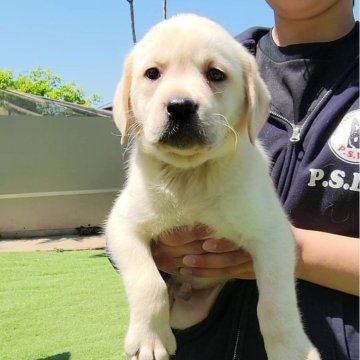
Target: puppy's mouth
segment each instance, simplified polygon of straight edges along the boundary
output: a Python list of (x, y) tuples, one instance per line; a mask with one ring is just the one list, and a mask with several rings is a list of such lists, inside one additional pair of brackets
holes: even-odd
[(170, 151), (177, 152), (186, 153), (190, 152), (191, 153), (201, 148), (205, 145), (207, 145), (207, 140), (205, 132), (201, 125), (201, 123), (198, 112), (198, 104), (192, 100), (187, 98), (171, 98), (167, 104), (166, 108), (167, 124), (160, 137), (158, 142)]
[(161, 136), (159, 140), (159, 143), (168, 147), (180, 150), (188, 150), (192, 148), (198, 148), (203, 146), (207, 144), (206, 138), (204, 132), (197, 123), (193, 123), (175, 124), (173, 122), (169, 122), (166, 127)]

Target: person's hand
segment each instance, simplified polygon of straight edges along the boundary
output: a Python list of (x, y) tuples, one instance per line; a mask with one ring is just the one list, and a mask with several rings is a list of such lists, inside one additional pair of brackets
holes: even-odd
[(161, 233), (151, 247), (154, 260), (158, 268), (167, 273), (175, 275), (189, 275), (199, 277), (226, 277), (246, 279), (255, 279), (255, 275), (251, 256), (246, 252), (227, 239), (216, 239), (211, 237), (211, 230), (203, 225), (198, 225), (193, 228), (185, 227), (181, 227)]

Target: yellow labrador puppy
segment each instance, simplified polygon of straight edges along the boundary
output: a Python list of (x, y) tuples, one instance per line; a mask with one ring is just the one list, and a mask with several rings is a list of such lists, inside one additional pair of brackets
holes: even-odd
[[(273, 189), (263, 151), (255, 139), (268, 114), (269, 94), (257, 71), (253, 57), (220, 26), (207, 19), (193, 15), (179, 15), (155, 26), (134, 48), (126, 60), (123, 77), (116, 92), (114, 103), (114, 119), (124, 138), (128, 132), (133, 138), (127, 184), (114, 205), (106, 226), (107, 245), (112, 259), (122, 275), (130, 307), (130, 322), (125, 342), (125, 352), (135, 360), (165, 360), (176, 351), (175, 339), (170, 326), (183, 329), (203, 319), (222, 285), (227, 279), (203, 279), (177, 276), (175, 283), (188, 284), (173, 288), (171, 305), (167, 288), (152, 258), (150, 247), (152, 239), (164, 231), (180, 226), (208, 225), (214, 232), (213, 236), (227, 238), (248, 251), (253, 257), (259, 291), (258, 316), (269, 360), (320, 360), (319, 354), (304, 333), (297, 307), (294, 282), (295, 248), (289, 225)], [(185, 305), (197, 298), (196, 291), (211, 300), (201, 302), (200, 308)]]

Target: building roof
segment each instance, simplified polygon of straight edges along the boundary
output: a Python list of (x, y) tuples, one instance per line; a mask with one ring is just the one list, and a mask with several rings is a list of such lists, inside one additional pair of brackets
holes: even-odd
[(113, 103), (111, 102), (109, 103), (107, 103), (99, 107), (99, 109), (106, 110), (107, 110), (111, 111), (113, 106)]
[(97, 109), (63, 101), (51, 99), (45, 97), (24, 93), (18, 91), (7, 89), (0, 89), (0, 115), (23, 115), (42, 116), (46, 115), (61, 116), (96, 116), (111, 117), (111, 111), (103, 109)]

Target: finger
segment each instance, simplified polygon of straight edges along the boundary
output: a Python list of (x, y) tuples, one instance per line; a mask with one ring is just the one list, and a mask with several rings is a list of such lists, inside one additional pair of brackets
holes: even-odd
[(167, 231), (162, 232), (156, 239), (169, 246), (178, 246), (193, 242), (194, 241), (203, 239), (209, 237), (211, 230), (204, 225), (199, 224), (193, 227), (183, 226), (177, 227)]
[(236, 278), (244, 280), (255, 280), (256, 278), (256, 276), (254, 272), (252, 271), (249, 272), (245, 272), (234, 276), (236, 276)]
[(166, 259), (160, 259), (156, 264), (156, 265), (159, 270), (169, 274), (176, 275), (180, 274), (179, 273), (179, 269), (183, 266), (180, 258), (175, 258), (170, 261)]
[(207, 239), (204, 241), (203, 248), (205, 250), (208, 252), (220, 253), (229, 252), (239, 249), (239, 247), (234, 243), (224, 238), (218, 239), (214, 239), (210, 238), (212, 239)]
[(183, 259), (183, 264), (188, 267), (201, 268), (218, 269), (237, 266), (244, 264), (248, 262), (252, 262), (251, 258), (249, 254), (241, 250), (235, 250), (237, 251), (228, 252), (220, 254), (213, 254), (211, 253), (186, 255)]
[(200, 254), (204, 254), (206, 250), (203, 250), (202, 245), (203, 241), (194, 241), (183, 245), (175, 246), (170, 246), (159, 241), (153, 241), (151, 245), (153, 257), (155, 258), (164, 257), (171, 259), (172, 258), (181, 258), (186, 255), (191, 254), (197, 255)]
[(187, 276), (193, 276), (202, 278), (205, 277), (209, 278), (214, 277), (228, 277), (235, 278), (251, 280), (249, 279), (255, 279), (255, 274), (253, 270), (253, 267), (251, 263), (247, 263), (242, 266), (235, 266), (222, 268), (218, 269), (200, 268), (179, 268), (179, 274)]
[(157, 267), (162, 271), (170, 274), (177, 275), (179, 274), (179, 268), (184, 266), (183, 263), (183, 259), (184, 255), (191, 254), (201, 254), (205, 252), (202, 248), (202, 241), (196, 241), (191, 243), (180, 246), (169, 246), (165, 245), (160, 242), (152, 242), (152, 255)]

